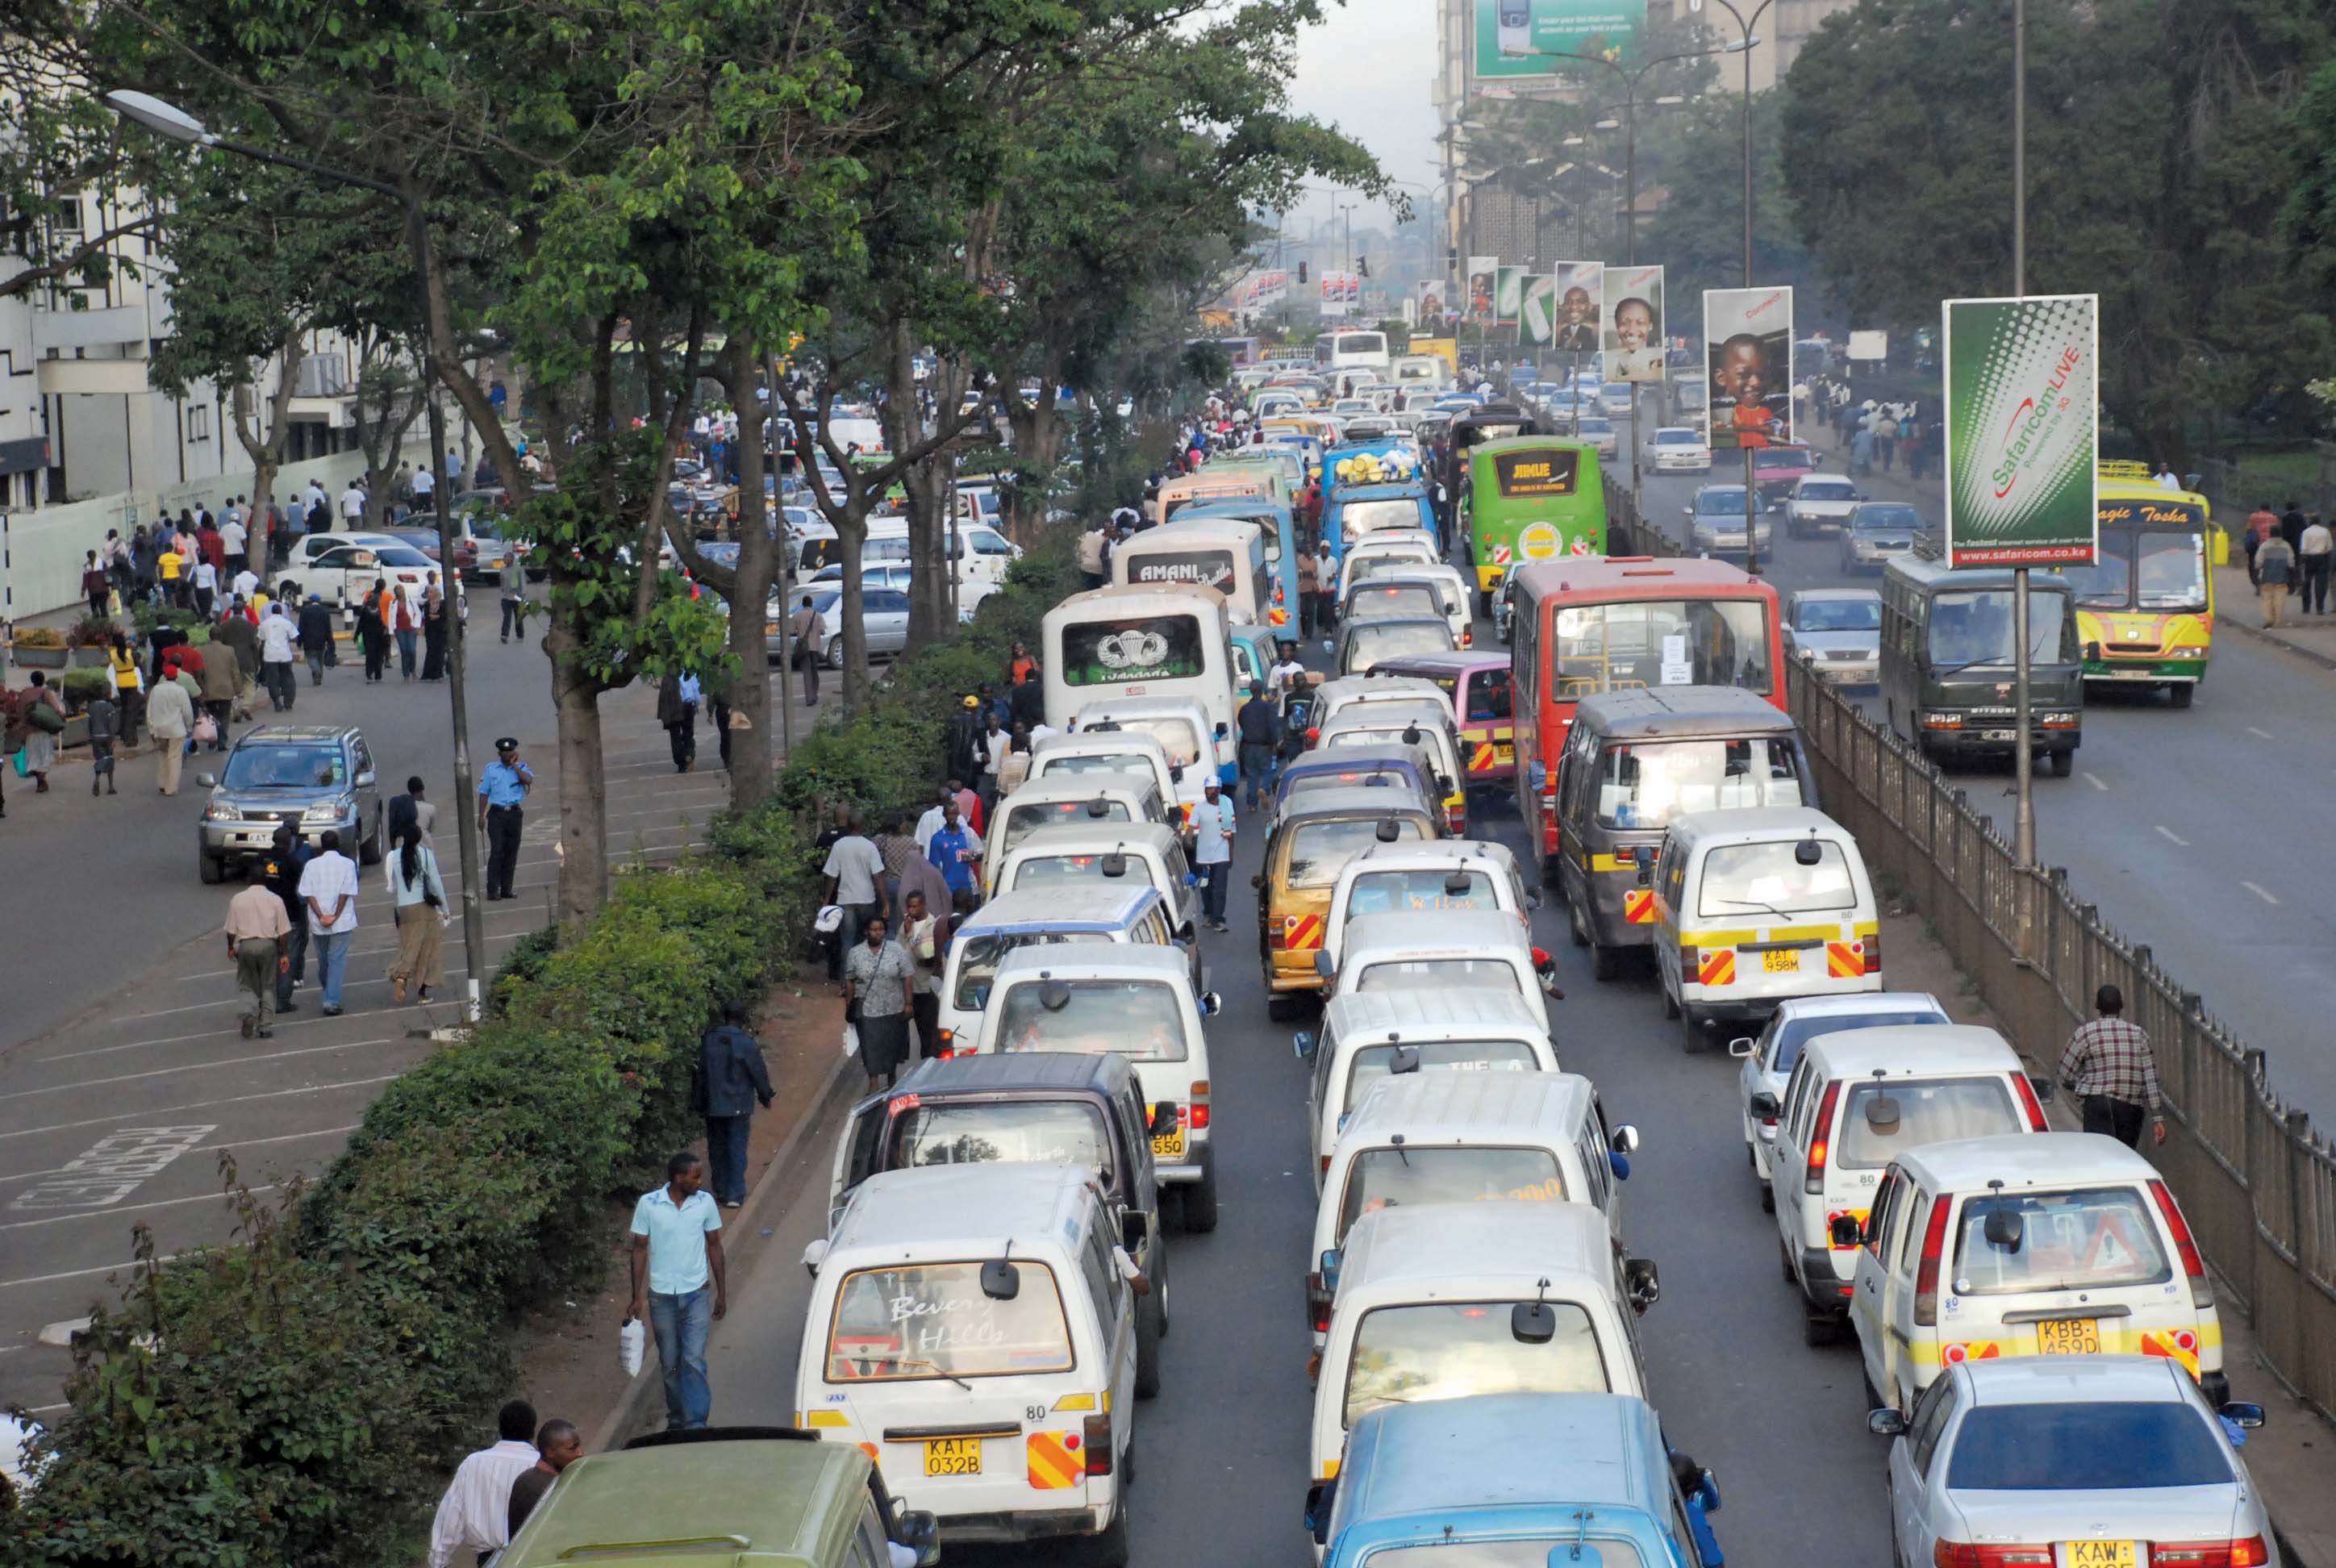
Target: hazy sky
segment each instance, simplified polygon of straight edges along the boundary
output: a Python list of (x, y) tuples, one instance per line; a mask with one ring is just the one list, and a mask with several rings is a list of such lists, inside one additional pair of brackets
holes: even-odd
[[(1439, 128), (1430, 98), (1436, 65), (1436, 30), (1434, 0), (1330, 0), (1324, 23), (1301, 35), (1299, 61), (1290, 86), (1291, 109), (1337, 125), (1373, 151), (1389, 177), (1423, 188), (1406, 192), (1423, 211), (1436, 200), (1428, 190), (1441, 175), (1434, 140)], [(1304, 206), (1290, 214), (1289, 225), (1302, 234), (1308, 217), (1332, 218), (1340, 200), (1355, 200), (1323, 189), (1309, 190)], [(1353, 213), (1355, 226), (1387, 224), (1389, 216), (1383, 203)]]

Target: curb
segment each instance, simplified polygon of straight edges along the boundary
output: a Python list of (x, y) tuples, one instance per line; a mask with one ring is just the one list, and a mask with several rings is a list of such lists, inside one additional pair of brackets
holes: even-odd
[(2329, 670), (2336, 671), (2336, 657), (2302, 647), (2278, 637), (2269, 628), (2256, 627), (2235, 618), (2224, 617), (2217, 618), (2219, 626), (2235, 630), (2263, 645), (2282, 649), (2302, 660)]
[[(745, 1227), (759, 1219), (781, 1173), (791, 1164), (803, 1138), (823, 1121), (836, 1101), (850, 1097), (841, 1093), (856, 1065), (852, 1057), (839, 1057), (815, 1096), (807, 1113), (779, 1144), (764, 1174), (739, 1211), (737, 1223)], [(592, 1434), (585, 1450), (589, 1454), (607, 1451), (638, 1421), (651, 1393), (661, 1387), (662, 1378), (653, 1344), (647, 1347), (642, 1368), (631, 1380), (609, 1414)]]

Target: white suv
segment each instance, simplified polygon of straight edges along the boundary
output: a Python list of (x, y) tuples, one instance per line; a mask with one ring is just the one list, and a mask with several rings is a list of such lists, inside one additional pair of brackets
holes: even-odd
[(1689, 426), (1659, 427), (1653, 433), (1650, 447), (1656, 472), (1708, 472), (1711, 467), (1711, 452), (1699, 433)]

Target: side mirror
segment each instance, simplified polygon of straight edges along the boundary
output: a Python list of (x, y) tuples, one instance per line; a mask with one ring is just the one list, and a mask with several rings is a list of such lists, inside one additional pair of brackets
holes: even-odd
[(1316, 950), (1313, 966), (1317, 974), (1327, 979), (1335, 975), (1336, 964), (1327, 949)]
[(2244, 1429), (2259, 1429), (2264, 1423), (2265, 1417), (2263, 1407), (2259, 1404), (2242, 1402), (2227, 1402), (2219, 1407), (2218, 1415)]
[(894, 1524), (894, 1543), (915, 1553), (917, 1568), (933, 1568), (940, 1560), (940, 1544), (937, 1516), (930, 1511), (901, 1511), (896, 1516)]
[(1301, 1060), (1310, 1057), (1315, 1047), (1315, 1037), (1310, 1032), (1299, 1031), (1293, 1034), (1292, 1038), (1294, 1055)]
[(1001, 1259), (986, 1261), (980, 1269), (979, 1283), (984, 1295), (992, 1300), (1011, 1301), (1019, 1295), (1019, 1270), (1010, 1261)]
[(2039, 1103), (2051, 1101), (2054, 1097), (2057, 1086), (2049, 1076), (2039, 1076), (2030, 1075), (2029, 1081)]
[(195, 776), (198, 786), (208, 789), (218, 788), (219, 780), (217, 775), (209, 773), (200, 773)]
[(1184, 766), (1181, 764), (1171, 764), (1169, 773), (1172, 784), (1181, 782), (1184, 774)]
[(1196, 928), (1194, 922), (1187, 920), (1175, 931), (1175, 940), (1180, 943), (1189, 944), (1196, 939)]
[(1262, 890), (1265, 882), (1262, 875), (1253, 875), (1250, 880), (1253, 889)]
[(1773, 1092), (1762, 1091), (1753, 1095), (1748, 1103), (1748, 1107), (1754, 1115), (1773, 1121), (1779, 1116), (1781, 1107), (1776, 1096)]
[(1222, 1013), (1223, 1007), (1222, 994), (1212, 990), (1202, 993), (1199, 999), (1200, 1007), (1203, 1016), (1213, 1017)]
[(1636, 1153), (1640, 1149), (1641, 1141), (1636, 1126), (1630, 1124), (1621, 1124), (1614, 1128), (1610, 1136), (1610, 1144), (1613, 1149), (1625, 1154)]
[(355, 784), (356, 787), (365, 788), (371, 787), (375, 784), (376, 776), (374, 771), (369, 769), (355, 775)]
[(1513, 1306), (1510, 1325), (1513, 1339), (1523, 1345), (1541, 1345), (1550, 1343), (1554, 1339), (1556, 1323), (1554, 1310), (1544, 1301), (1538, 1300), (1532, 1302), (1518, 1302)]
[(1140, 1210), (1124, 1209), (1121, 1213), (1123, 1247), (1132, 1254), (1140, 1247), (1147, 1232), (1146, 1216)]
[(1650, 1260), (1640, 1258), (1625, 1258), (1623, 1264), (1623, 1280), (1625, 1294), (1636, 1312), (1642, 1314), (1660, 1300), (1660, 1281), (1656, 1264)]
[(1835, 1249), (1848, 1249), (1859, 1246), (1863, 1240), (1862, 1226), (1856, 1219), (1848, 1215), (1838, 1215), (1829, 1224), (1829, 1239)]
[(1319, 1255), (1318, 1270), (1324, 1290), (1336, 1291), (1342, 1258), (1341, 1249), (1333, 1248), (1325, 1251)]
[(815, 1239), (807, 1244), (802, 1255), (803, 1264), (809, 1275), (815, 1280), (820, 1267), (829, 1249), (829, 1242), (826, 1238)]
[(1894, 1407), (1885, 1407), (1870, 1411), (1866, 1422), (1868, 1432), (1875, 1436), (1885, 1437), (1898, 1437), (1906, 1431), (1906, 1422), (1903, 1414)]
[(2010, 1251), (2019, 1251), (2024, 1238), (2024, 1218), (2017, 1210), (1999, 1206), (1990, 1212), (1983, 1224), (1983, 1237), (1990, 1245)]
[(1757, 1042), (1752, 1037), (1737, 1037), (1729, 1041), (1727, 1048), (1729, 1056), (1739, 1058), (1750, 1057), (1757, 1050)]

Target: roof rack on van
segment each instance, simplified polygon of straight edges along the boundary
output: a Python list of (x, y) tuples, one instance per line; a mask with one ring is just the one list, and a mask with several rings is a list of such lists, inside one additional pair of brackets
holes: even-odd
[(1922, 559), (1935, 560), (1945, 559), (1945, 540), (1943, 531), (1933, 529), (1916, 530), (1913, 534), (1912, 553)]

